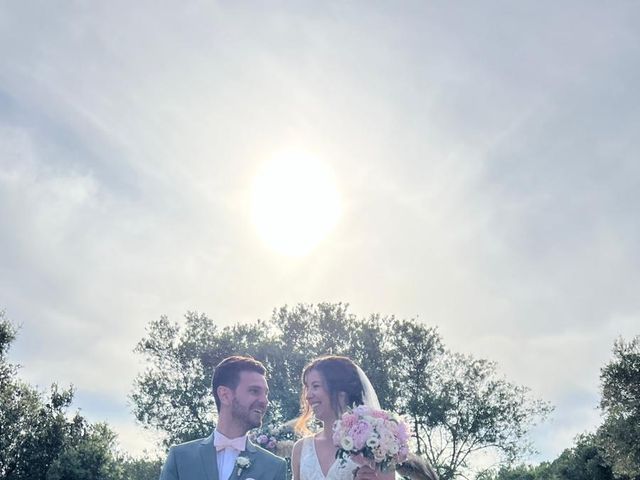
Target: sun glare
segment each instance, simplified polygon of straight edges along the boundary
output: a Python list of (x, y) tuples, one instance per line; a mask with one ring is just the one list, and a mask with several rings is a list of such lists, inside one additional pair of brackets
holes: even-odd
[(340, 215), (340, 200), (333, 174), (330, 168), (314, 156), (299, 152), (285, 152), (277, 155), (263, 165), (255, 179), (252, 191), (252, 220), (260, 236), (270, 247), (283, 254), (291, 256), (302, 256), (308, 253), (322, 241), (337, 223)]

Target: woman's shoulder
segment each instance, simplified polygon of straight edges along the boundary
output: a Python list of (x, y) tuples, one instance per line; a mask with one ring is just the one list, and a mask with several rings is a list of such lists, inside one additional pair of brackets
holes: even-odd
[(292, 456), (299, 458), (302, 450), (304, 446), (308, 441), (308, 439), (312, 439), (314, 437), (312, 436), (306, 436), (299, 439), (294, 443), (292, 451)]
[(310, 457), (312, 453), (309, 449), (309, 442), (313, 440), (313, 436), (305, 436), (296, 441), (293, 447), (291, 456), (292, 464), (293, 480), (309, 480), (309, 469)]
[(298, 439), (294, 444), (294, 448), (298, 447), (299, 449), (308, 439), (312, 439), (313, 437), (313, 435), (308, 435), (310, 436), (305, 436)]

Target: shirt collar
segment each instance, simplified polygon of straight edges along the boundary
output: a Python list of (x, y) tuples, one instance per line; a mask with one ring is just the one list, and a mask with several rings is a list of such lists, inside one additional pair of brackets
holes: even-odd
[(232, 439), (219, 432), (216, 427), (214, 431), (214, 438), (213, 440), (214, 446), (219, 445), (220, 443), (229, 444), (233, 444), (234, 446), (241, 447), (243, 448), (236, 448), (238, 451), (244, 451), (247, 440), (247, 434)]

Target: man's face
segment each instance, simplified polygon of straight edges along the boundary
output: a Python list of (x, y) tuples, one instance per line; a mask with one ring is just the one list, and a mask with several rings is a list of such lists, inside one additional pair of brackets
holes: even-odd
[(234, 392), (231, 412), (233, 419), (248, 430), (261, 426), (263, 417), (266, 411), (268, 404), (268, 386), (265, 377), (257, 372), (249, 371), (242, 371), (240, 374), (240, 381)]

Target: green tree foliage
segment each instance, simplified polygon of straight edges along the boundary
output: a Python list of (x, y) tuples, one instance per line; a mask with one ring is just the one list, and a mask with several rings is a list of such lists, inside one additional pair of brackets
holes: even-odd
[(601, 383), (602, 395), (600, 405), (604, 415), (602, 424), (595, 434), (585, 434), (577, 436), (574, 446), (563, 451), (561, 455), (551, 463), (543, 463), (536, 467), (531, 466), (503, 467), (494, 475), (488, 474), (481, 478), (489, 480), (533, 479), (556, 480), (640, 480), (640, 335), (629, 341), (619, 339), (614, 344), (612, 360), (601, 369)]
[(120, 476), (118, 480), (156, 480), (159, 478), (163, 462), (160, 458), (153, 459), (151, 458), (133, 458), (125, 455), (119, 458), (120, 471), (119, 474)]
[(482, 451), (490, 450), (501, 458), (502, 463), (507, 464), (532, 451), (526, 435), (536, 419), (546, 416), (551, 411), (547, 403), (530, 399), (528, 389), (511, 384), (498, 375), (495, 363), (455, 353), (450, 353), (439, 358), (426, 394), (429, 400), (425, 406), (426, 422), (420, 426), (419, 433), (424, 435), (427, 456), (440, 468), (441, 478), (453, 478), (457, 472), (467, 471), (475, 455)]
[(149, 335), (138, 344), (137, 351), (143, 352), (149, 361), (146, 371), (137, 378), (137, 390), (132, 394), (135, 415), (143, 424), (167, 433), (169, 443), (197, 438), (210, 431), (212, 424), (213, 399), (209, 394), (207, 384), (211, 379), (210, 367), (215, 360), (211, 352), (215, 352), (220, 342), (210, 345), (210, 339), (218, 339), (218, 332), (215, 326), (207, 319), (201, 316), (187, 314), (187, 322), (182, 333), (177, 324), (171, 323), (165, 316), (150, 324), (148, 328)]
[(629, 480), (624, 477), (615, 477), (611, 468), (603, 457), (595, 436), (586, 434), (576, 437), (575, 446), (564, 450), (559, 457), (552, 462), (544, 462), (537, 466), (521, 465), (514, 467), (503, 467), (495, 474), (485, 476), (477, 480)]
[(615, 342), (613, 350), (614, 359), (601, 369), (601, 377), (602, 397), (600, 405), (604, 414), (604, 421), (598, 431), (599, 442), (605, 456), (611, 465), (614, 473), (619, 476), (625, 476), (636, 479), (640, 479), (640, 335), (626, 343), (622, 338)]
[[(149, 480), (158, 478), (159, 461), (135, 460), (119, 457), (115, 450), (115, 435), (106, 424), (91, 424), (78, 413), (70, 415), (68, 411), (73, 399), (73, 389), (61, 389), (55, 384), (51, 386), (49, 393), (45, 395), (18, 378), (18, 366), (8, 362), (7, 353), (15, 337), (16, 330), (5, 317), (4, 312), (0, 311), (0, 478), (6, 480)], [(149, 467), (147, 476), (137, 474), (145, 472), (144, 467)]]
[(73, 396), (72, 390), (60, 390), (54, 383), (47, 398), (32, 387), (17, 378), (18, 366), (8, 362), (7, 354), (11, 344), (15, 338), (15, 329), (5, 317), (4, 312), (0, 312), (0, 478), (13, 479), (44, 479), (51, 465), (64, 449), (66, 438), (73, 433), (77, 418), (67, 421), (65, 414)]
[(551, 464), (549, 471), (555, 478), (563, 480), (580, 480), (584, 479), (597, 480), (615, 480), (611, 467), (603, 457), (594, 435), (585, 434), (577, 437), (573, 448), (567, 449), (555, 460)]
[(77, 415), (71, 425), (73, 431), (64, 438), (64, 445), (59, 455), (55, 458), (47, 472), (46, 480), (109, 480), (121, 478), (121, 472), (120, 465), (113, 453), (115, 446), (116, 435), (104, 423), (90, 424)]
[(558, 480), (557, 478), (553, 477), (549, 474), (549, 463), (544, 463), (538, 466), (524, 465), (524, 464), (516, 466), (502, 466), (496, 474), (490, 471), (485, 472), (478, 476), (476, 480)]
[(145, 426), (165, 434), (164, 446), (207, 435), (216, 423), (210, 387), (212, 368), (226, 356), (233, 354), (251, 355), (265, 363), (270, 373), (270, 421), (283, 422), (299, 415), (300, 375), (305, 364), (315, 357), (326, 354), (342, 354), (351, 357), (364, 368), (376, 389), (383, 407), (395, 410), (408, 416), (414, 426), (419, 452), (427, 456), (443, 479), (453, 478), (463, 473), (469, 466), (474, 454), (482, 450), (490, 449), (501, 455), (504, 462), (509, 462), (528, 450), (526, 434), (533, 421), (550, 411), (546, 404), (530, 399), (526, 389), (513, 385), (497, 375), (496, 364), (447, 351), (437, 331), (416, 321), (371, 315), (367, 318), (358, 318), (348, 312), (347, 305), (324, 303), (316, 305), (299, 305), (275, 309), (270, 319), (247, 325), (237, 325), (220, 328), (203, 314), (188, 313), (183, 327), (163, 317), (149, 324), (146, 335), (135, 348), (146, 360), (147, 368), (137, 377), (131, 397), (136, 418)]

